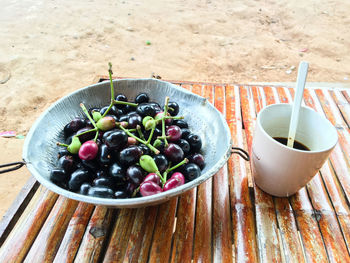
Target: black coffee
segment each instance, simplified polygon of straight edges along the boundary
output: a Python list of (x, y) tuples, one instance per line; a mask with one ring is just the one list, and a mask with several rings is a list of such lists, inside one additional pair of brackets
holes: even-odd
[[(306, 151), (310, 151), (310, 149), (301, 143), (295, 140), (294, 139), (294, 144), (293, 148), (296, 149)], [(273, 137), (273, 139), (274, 139), (280, 143), (286, 145), (287, 145), (288, 139), (289, 138), (279, 137)]]

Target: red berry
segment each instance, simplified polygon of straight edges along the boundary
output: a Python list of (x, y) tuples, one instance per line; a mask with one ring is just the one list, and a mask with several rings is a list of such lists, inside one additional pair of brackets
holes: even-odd
[(150, 181), (156, 183), (158, 185), (160, 185), (160, 180), (159, 176), (155, 173), (149, 173), (145, 178), (143, 181), (144, 182)]
[(184, 184), (185, 180), (184, 181), (184, 176), (180, 173), (174, 173), (176, 174), (174, 177), (174, 175), (164, 184), (163, 191), (167, 191), (175, 188)]
[(140, 192), (142, 196), (148, 196), (160, 193), (163, 191), (161, 187), (152, 181), (146, 181), (140, 185)]
[(171, 137), (168, 140), (173, 142), (178, 140), (180, 139), (182, 134), (181, 130), (178, 126), (174, 125), (172, 125), (168, 127), (166, 131), (166, 135)]
[(97, 156), (98, 150), (98, 145), (93, 141), (88, 141), (84, 143), (83, 143), (80, 148), (79, 151), (79, 158), (83, 160), (92, 160)]

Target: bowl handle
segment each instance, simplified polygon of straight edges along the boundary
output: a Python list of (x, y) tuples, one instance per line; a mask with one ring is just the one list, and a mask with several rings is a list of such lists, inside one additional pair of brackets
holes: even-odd
[[(19, 169), (24, 165), (26, 164), (25, 162), (21, 161), (19, 162), (14, 162), (0, 165), (0, 170), (0, 174), (5, 173)], [(5, 168), (7, 167), (11, 167), (6, 169), (1, 169), (1, 168)]]
[(231, 155), (232, 154), (237, 154), (241, 156), (244, 160), (249, 161), (250, 161), (250, 157), (248, 153), (248, 152), (241, 148), (237, 147), (232, 147)]

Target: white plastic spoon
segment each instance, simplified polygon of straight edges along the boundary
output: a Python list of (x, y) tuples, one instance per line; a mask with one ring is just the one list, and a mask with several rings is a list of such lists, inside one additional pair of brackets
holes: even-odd
[(305, 84), (308, 71), (308, 65), (310, 65), (306, 62), (302, 61), (299, 65), (298, 72), (296, 90), (292, 111), (290, 124), (289, 126), (289, 130), (287, 146), (293, 148), (295, 137), (299, 119), (299, 115), (301, 103), (302, 101)]

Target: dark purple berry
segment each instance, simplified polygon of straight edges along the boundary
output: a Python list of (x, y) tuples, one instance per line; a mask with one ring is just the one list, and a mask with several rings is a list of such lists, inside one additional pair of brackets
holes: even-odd
[(133, 129), (137, 127), (137, 125), (141, 125), (142, 123), (142, 117), (136, 113), (135, 114), (129, 115), (128, 123), (128, 127), (129, 129)]
[(181, 148), (183, 151), (186, 156), (190, 151), (190, 145), (187, 140), (183, 139), (180, 139), (180, 140), (176, 142)]
[(119, 190), (114, 193), (114, 197), (118, 199), (123, 199), (128, 197), (128, 195), (126, 191), (124, 190)]
[(168, 107), (168, 112), (169, 112), (171, 116), (176, 116), (179, 112), (179, 106), (176, 102), (170, 101), (169, 100)]
[(86, 120), (80, 117), (76, 117), (64, 127), (64, 131), (65, 137), (67, 137), (73, 134), (79, 130), (80, 129), (85, 127), (86, 125)]
[(129, 181), (130, 182), (137, 186), (140, 185), (140, 184), (144, 178), (143, 173), (140, 167), (136, 166), (130, 166), (127, 170), (126, 172), (126, 176)]
[(173, 120), (173, 124), (181, 128), (181, 129), (186, 128), (188, 128), (188, 126), (187, 122), (181, 119), (177, 120), (175, 120), (177, 119)]
[(79, 169), (72, 173), (70, 179), (68, 183), (68, 186), (70, 190), (75, 192), (79, 190), (82, 184), (86, 182), (89, 182), (90, 178), (89, 173), (87, 170)]
[(189, 142), (191, 149), (192, 152), (199, 152), (202, 146), (202, 142), (200, 137), (198, 135), (194, 134), (190, 134), (187, 138), (188, 143)]
[(69, 155), (64, 155), (66, 156), (62, 156), (59, 160), (59, 166), (68, 174), (72, 173), (76, 168), (76, 166), (73, 157)]
[(149, 98), (147, 94), (145, 93), (141, 93), (137, 95), (135, 99), (135, 103), (139, 104), (142, 103), (147, 103), (149, 100)]
[(137, 146), (130, 146), (130, 147), (123, 149), (119, 154), (119, 160), (122, 166), (123, 165), (125, 167), (129, 167), (129, 166), (134, 164), (138, 161), (142, 154), (142, 150)]
[(89, 189), (87, 195), (96, 197), (105, 198), (114, 198), (114, 194), (113, 190), (108, 187), (104, 186), (94, 186), (90, 188)]
[(184, 159), (184, 153), (180, 146), (176, 145), (178, 144), (170, 143), (164, 150), (164, 154), (167, 158), (170, 161), (174, 164), (176, 164), (180, 162)]
[(160, 154), (156, 155), (153, 158), (160, 172), (161, 173), (162, 173), (168, 168), (168, 164), (169, 164), (167, 159), (164, 155)]
[(195, 153), (195, 154), (189, 156), (188, 159), (190, 163), (194, 163), (198, 165), (201, 170), (203, 170), (205, 166), (205, 160), (203, 156), (199, 153)]
[(191, 131), (187, 128), (182, 128), (181, 130), (182, 134), (181, 138), (187, 140), (189, 135), (191, 134)]
[(60, 184), (67, 181), (69, 177), (69, 173), (68, 175), (63, 169), (52, 169), (50, 173), (50, 180), (56, 184)]
[(114, 179), (115, 184), (120, 184), (124, 183), (126, 179), (125, 176), (125, 172), (123, 168), (117, 163), (113, 163), (109, 168), (109, 176)]
[(85, 195), (87, 195), (88, 192), (91, 187), (92, 186), (88, 183), (83, 183), (80, 187), (79, 193)]
[(187, 163), (182, 169), (183, 174), (187, 181), (191, 181), (195, 179), (200, 176), (201, 172), (200, 168), (196, 164), (192, 163)]
[(103, 139), (105, 143), (108, 147), (109, 148), (114, 150), (118, 150), (126, 146), (128, 141), (128, 136), (125, 132), (121, 130), (116, 129), (105, 133), (103, 137)]

